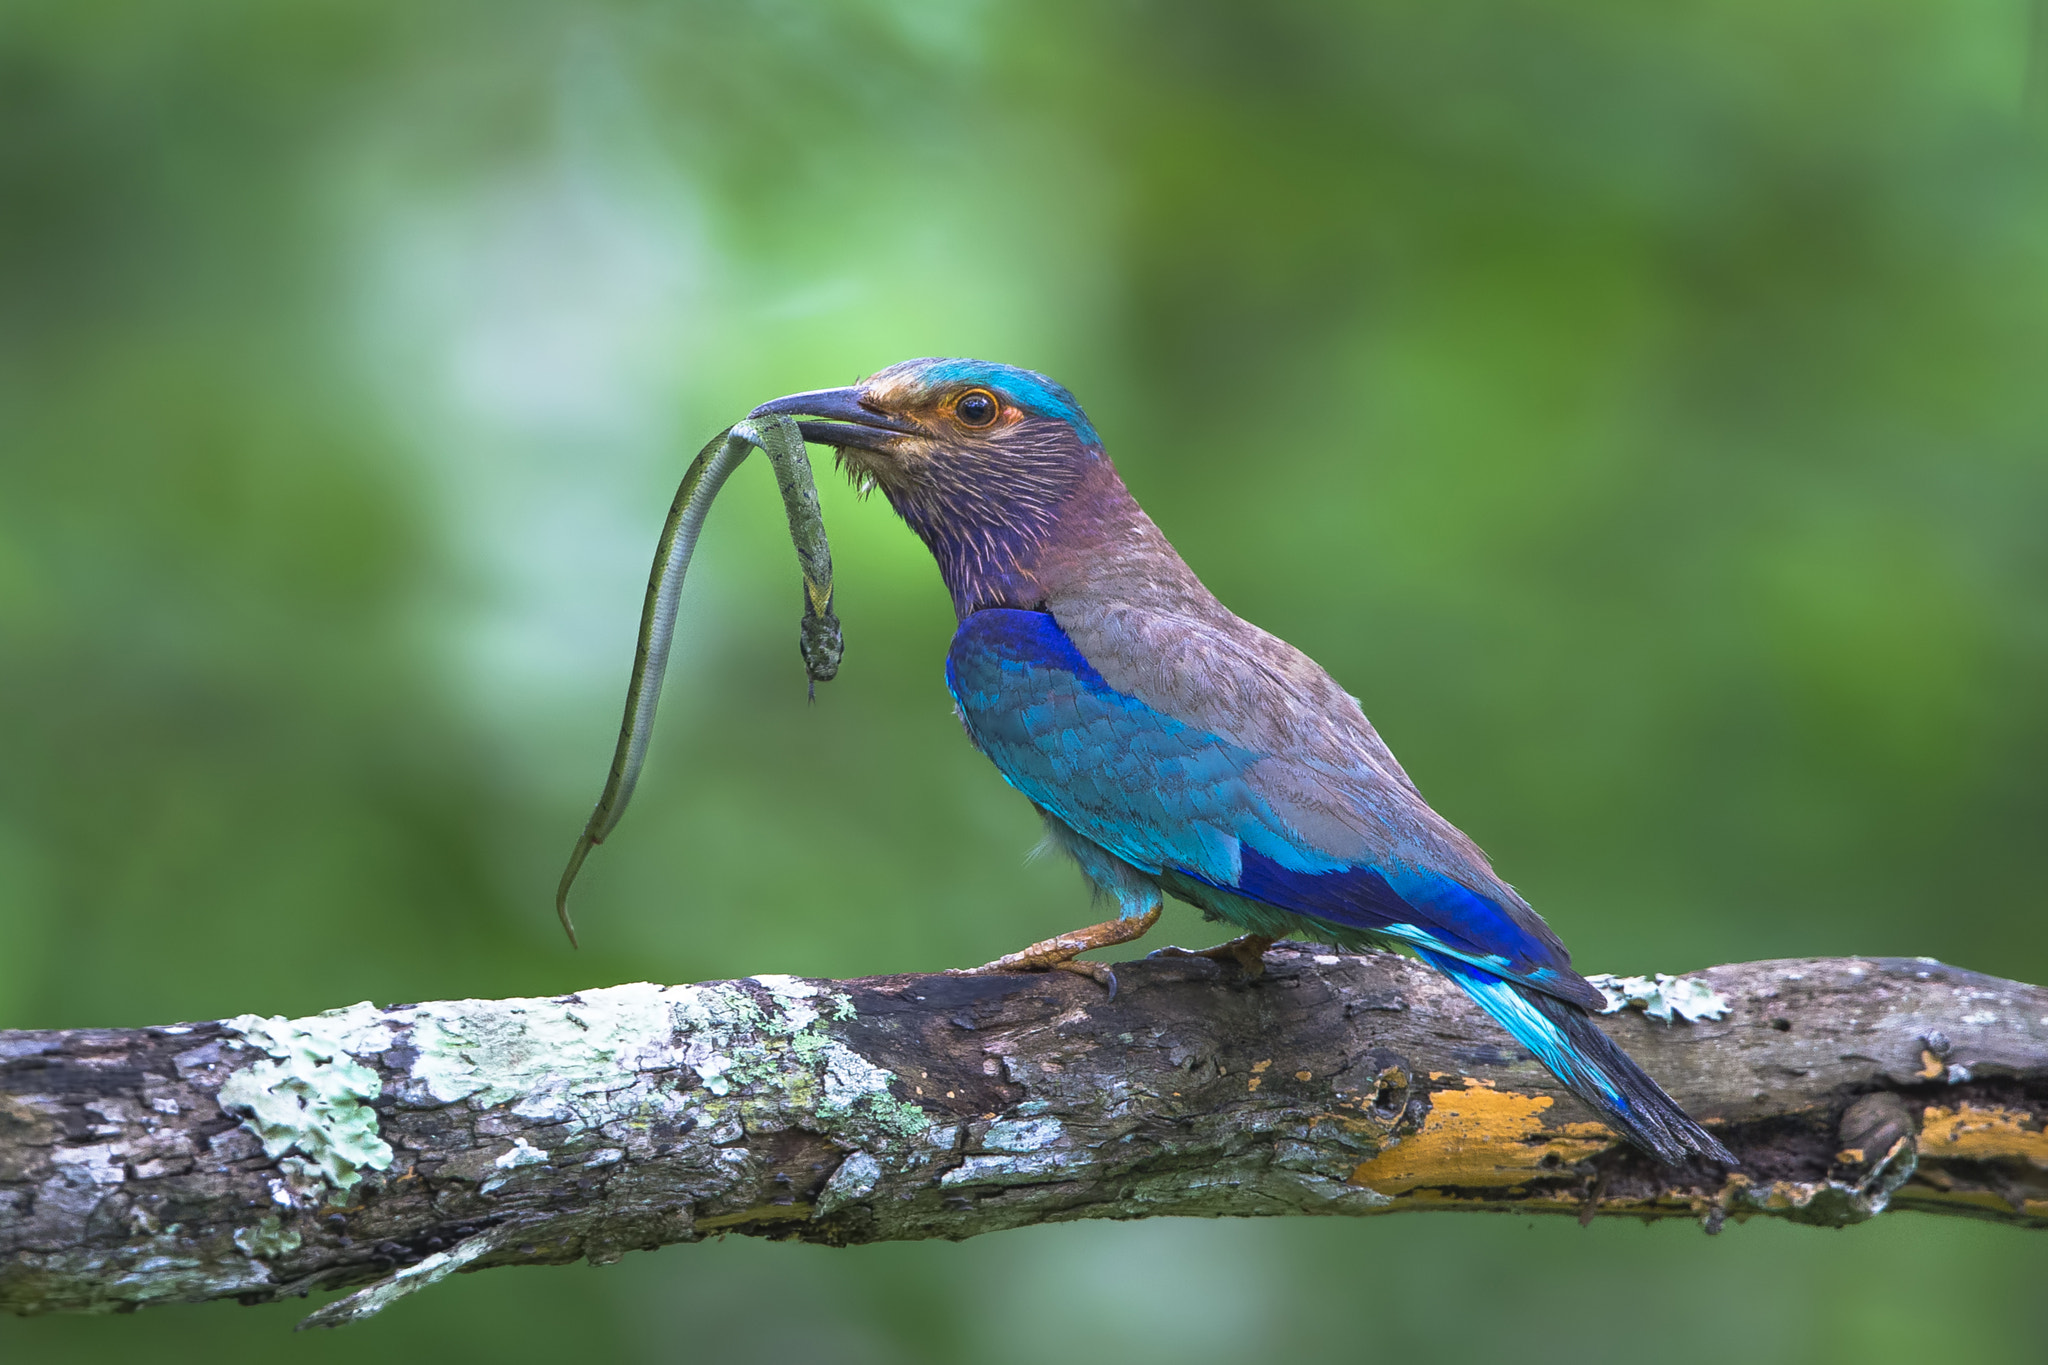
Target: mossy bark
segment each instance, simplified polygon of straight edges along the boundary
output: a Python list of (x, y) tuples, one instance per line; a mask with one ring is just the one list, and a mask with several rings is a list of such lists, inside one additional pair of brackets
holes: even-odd
[(694, 986), (620, 986), (547, 1000), (468, 1001), (140, 1029), (0, 1033), (0, 1304), (19, 1312), (100, 1311), (227, 1297), (256, 1301), (375, 1282), (316, 1316), (346, 1322), (455, 1270), (616, 1258), (625, 1251), (731, 1232), (838, 1244), (971, 1235), (1040, 1222), (1096, 1217), (1360, 1214), (1439, 1209), (1695, 1218), (1707, 1228), (1756, 1214), (1840, 1226), (1900, 1208), (2048, 1226), (2048, 991), (1914, 959), (1754, 962), (1701, 974), (1733, 1007), (1721, 1021), (1660, 1023), (1629, 1012), (1605, 1021), (1629, 1051), (1742, 1158), (1743, 1168), (1665, 1167), (1624, 1146), (1442, 978), (1403, 959), (1281, 944), (1259, 978), (1198, 958), (1121, 965), (1119, 995), (1067, 973), (1001, 977), (906, 976), (826, 983), (776, 976)]

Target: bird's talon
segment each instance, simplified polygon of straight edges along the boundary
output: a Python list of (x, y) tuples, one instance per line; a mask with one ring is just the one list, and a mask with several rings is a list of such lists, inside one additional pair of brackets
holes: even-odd
[(1089, 978), (1104, 986), (1108, 990), (1110, 999), (1114, 999), (1119, 988), (1115, 973), (1107, 964), (1071, 959), (1051, 965), (1051, 969), (1064, 971)]
[(1078, 953), (1125, 943), (1139, 937), (1157, 921), (1161, 911), (1156, 905), (1145, 914), (1101, 923), (1072, 933), (1034, 943), (1028, 947), (973, 968), (950, 970), (948, 975), (979, 976), (1016, 972), (1064, 970), (1087, 976), (1108, 988), (1113, 999), (1117, 990), (1115, 975), (1105, 964), (1075, 961)]
[(1221, 963), (1235, 963), (1240, 966), (1248, 978), (1256, 979), (1264, 974), (1263, 954), (1276, 940), (1265, 935), (1247, 934), (1207, 949), (1191, 950), (1175, 946), (1169, 946), (1152, 951), (1147, 957), (1177, 957), (1202, 958)]

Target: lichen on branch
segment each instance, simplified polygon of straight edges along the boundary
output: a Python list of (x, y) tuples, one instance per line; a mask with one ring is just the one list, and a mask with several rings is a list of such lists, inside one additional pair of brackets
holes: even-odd
[(1744, 1162), (1667, 1168), (1625, 1146), (1438, 976), (1399, 958), (1281, 944), (1257, 979), (1200, 958), (1123, 965), (1117, 998), (1070, 974), (814, 981), (779, 975), (687, 986), (623, 985), (546, 999), (444, 1002), (142, 1029), (0, 1033), (0, 1304), (20, 1312), (110, 1310), (228, 1296), (254, 1301), (368, 1284), (310, 1319), (346, 1323), (458, 1271), (590, 1259), (730, 1231), (838, 1244), (972, 1234), (1070, 1218), (1483, 1210), (1722, 1220), (1762, 1215), (1840, 1226), (1904, 1208), (2048, 1226), (2048, 991), (1918, 960), (1856, 959), (1763, 963), (1614, 981), (1622, 1009), (1605, 1026)]

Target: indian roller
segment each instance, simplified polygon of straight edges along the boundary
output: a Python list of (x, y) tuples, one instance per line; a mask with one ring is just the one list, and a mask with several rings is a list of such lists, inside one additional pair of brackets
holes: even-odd
[(1079, 952), (1135, 940), (1155, 923), (1169, 894), (1247, 932), (1206, 956), (1234, 957), (1256, 973), (1259, 954), (1279, 936), (1405, 952), (1445, 974), (1550, 1071), (1624, 1135), (1668, 1163), (1696, 1155), (1732, 1165), (1735, 1159), (1592, 1022), (1605, 997), (1571, 967), (1567, 948), (1467, 836), (1431, 808), (1364, 714), (1361, 704), (1302, 652), (1231, 613), (1198, 579), (1125, 487), (1089, 419), (1068, 390), (1034, 371), (977, 360), (923, 358), (895, 364), (856, 386), (799, 393), (756, 407), (754, 416), (795, 415), (805, 441), (832, 447), (860, 489), (879, 490), (934, 555), (958, 618), (944, 673), (968, 737), (1041, 813), (1051, 842), (1071, 855), (1119, 917), (1000, 957), (975, 972), (1064, 969), (1115, 981)]

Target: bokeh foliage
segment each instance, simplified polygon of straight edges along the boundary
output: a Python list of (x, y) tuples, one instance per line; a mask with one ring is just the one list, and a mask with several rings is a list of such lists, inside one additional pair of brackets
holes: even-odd
[[(1358, 694), (1436, 804), (1474, 833), (1594, 970), (1641, 971), (1792, 954), (1921, 953), (2004, 975), (2048, 980), (2039, 866), (2048, 811), (2048, 138), (2027, 107), (2029, 11), (2020, 2), (1588, 3), (565, 3), (464, 0), (3, 0), (0, 50), (0, 1026), (115, 1024), (776, 970), (839, 976), (975, 962), (1076, 922), (1087, 907), (1071, 869), (1024, 859), (1033, 818), (956, 733), (937, 668), (951, 622), (931, 564), (886, 510), (823, 478), (850, 652), (811, 708), (793, 646), (799, 593), (765, 468), (743, 470), (713, 517), (688, 599), (663, 727), (635, 810), (585, 874), (581, 955), (560, 942), (547, 898), (608, 757), (647, 557), (684, 456), (752, 403), (920, 354), (974, 354), (1044, 368), (1081, 394), (1135, 491), (1227, 603), (1314, 653)], [(508, 1359), (1242, 1359), (1318, 1355), (1788, 1361), (2032, 1355), (2048, 1332), (2038, 1236), (1904, 1219), (1843, 1234), (1451, 1220), (1057, 1227), (965, 1244), (836, 1252), (729, 1242), (581, 1269), (464, 1278), (343, 1337), (285, 1338), (292, 1308), (180, 1310), (115, 1321), (0, 1321), (0, 1355), (29, 1362), (437, 1352)]]

